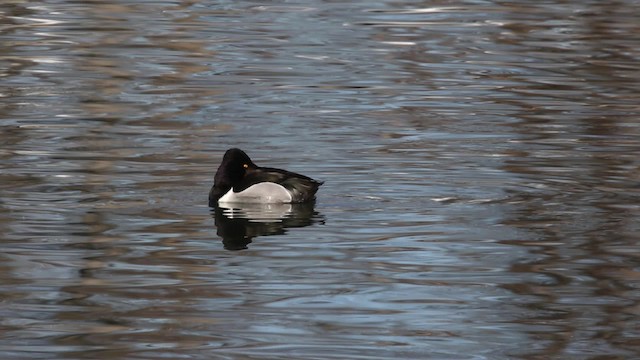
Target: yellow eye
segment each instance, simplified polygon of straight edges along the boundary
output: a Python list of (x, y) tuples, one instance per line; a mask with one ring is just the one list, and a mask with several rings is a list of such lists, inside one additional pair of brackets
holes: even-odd
[(249, 166), (248, 164), (243, 164), (243, 168), (247, 169)]

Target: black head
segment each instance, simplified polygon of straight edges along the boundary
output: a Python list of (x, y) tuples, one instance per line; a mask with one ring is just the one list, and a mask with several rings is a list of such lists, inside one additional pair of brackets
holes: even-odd
[(246, 153), (240, 149), (236, 148), (232, 148), (227, 150), (217, 171), (214, 178), (214, 183), (209, 196), (210, 207), (212, 202), (217, 204), (217, 200), (235, 185), (239, 183), (243, 178), (248, 170), (257, 168)]
[(252, 169), (257, 167), (252, 161), (246, 153), (240, 149), (236, 148), (231, 148), (225, 152), (220, 166), (218, 172), (222, 169), (227, 172), (232, 173), (240, 173), (244, 176), (244, 172), (248, 169)]

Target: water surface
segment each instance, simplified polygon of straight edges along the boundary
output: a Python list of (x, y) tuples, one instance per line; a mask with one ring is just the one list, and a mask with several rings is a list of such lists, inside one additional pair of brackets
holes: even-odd
[[(190, 1), (13, 1), (0, 4), (0, 358), (26, 359), (634, 359), (640, 356), (639, 331), (640, 129), (640, 8), (637, 1), (540, 3), (492, 1), (445, 2), (383, 1), (194, 2)], [(250, 207), (210, 210), (206, 198), (222, 154), (229, 147), (243, 147), (258, 165), (286, 168), (325, 181), (313, 206)]]

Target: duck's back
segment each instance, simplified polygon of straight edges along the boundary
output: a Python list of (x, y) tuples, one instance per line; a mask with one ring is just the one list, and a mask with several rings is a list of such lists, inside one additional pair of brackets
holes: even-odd
[(248, 174), (243, 181), (244, 185), (240, 187), (248, 188), (253, 185), (266, 182), (276, 184), (287, 190), (290, 194), (291, 198), (289, 202), (296, 203), (305, 202), (313, 200), (319, 187), (323, 183), (306, 176), (285, 170), (273, 168), (260, 168)]

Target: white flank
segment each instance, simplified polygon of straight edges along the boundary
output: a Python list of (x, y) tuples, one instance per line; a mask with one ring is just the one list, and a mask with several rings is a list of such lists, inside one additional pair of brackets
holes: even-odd
[(290, 203), (292, 199), (291, 194), (282, 186), (278, 184), (268, 182), (264, 182), (253, 185), (242, 191), (236, 193), (231, 189), (217, 201), (219, 203)]

